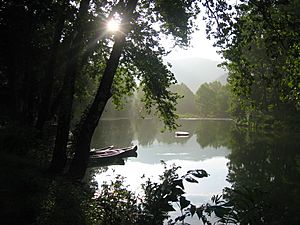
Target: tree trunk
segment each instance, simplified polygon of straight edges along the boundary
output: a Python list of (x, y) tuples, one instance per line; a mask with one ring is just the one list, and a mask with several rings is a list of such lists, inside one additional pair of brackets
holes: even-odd
[[(119, 32), (115, 37), (115, 42), (107, 64), (96, 95), (92, 104), (84, 118), (81, 122), (78, 131), (76, 135), (75, 146), (75, 154), (70, 166), (69, 173), (69, 177), (77, 179), (81, 179), (84, 177), (88, 162), (90, 149), (90, 144), (94, 131), (98, 124), (100, 118), (104, 110), (105, 106), (107, 102), (111, 96), (111, 89), (113, 82), (114, 76), (116, 72), (125, 42), (125, 38), (130, 28), (128, 27), (124, 29), (124, 32)], [(133, 12), (137, 4), (137, 0), (130, 0), (126, 7), (125, 17), (122, 22), (124, 24), (128, 24), (132, 18)]]
[(42, 91), (42, 97), (38, 113), (38, 117), (37, 121), (36, 126), (41, 131), (43, 127), (48, 118), (51, 98), (52, 96), (55, 68), (56, 64), (58, 51), (62, 32), (63, 31), (66, 15), (65, 10), (69, 1), (64, 1), (62, 4), (59, 18), (57, 21), (54, 32), (53, 36), (51, 53), (50, 54), (50, 58), (47, 67), (45, 79), (43, 84), (44, 88)]
[(80, 4), (79, 12), (74, 31), (74, 35), (75, 37), (73, 43), (71, 43), (70, 49), (68, 55), (68, 59), (64, 81), (63, 86), (63, 93), (62, 97), (59, 111), (58, 116), (58, 124), (55, 145), (51, 162), (50, 169), (51, 173), (58, 173), (62, 172), (66, 164), (67, 158), (66, 149), (68, 140), (70, 125), (72, 109), (75, 83), (76, 76), (80, 70), (79, 66), (82, 48), (83, 38), (83, 30), (85, 18), (88, 13), (89, 4), (90, 0), (82, 0)]

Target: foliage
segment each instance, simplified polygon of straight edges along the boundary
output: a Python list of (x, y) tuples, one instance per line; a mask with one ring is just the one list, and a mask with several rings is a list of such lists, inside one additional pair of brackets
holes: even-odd
[[(124, 6), (127, 1), (111, 1), (91, 2), (88, 14), (78, 22), (79, 8), (79, 2), (62, 1), (37, 1), (33, 2), (23, 1), (4, 1), (1, 7), (1, 28), (2, 32), (1, 45), (3, 50), (0, 57), (1, 61), (1, 95), (5, 108), (10, 109), (5, 114), (10, 117), (9, 112), (17, 113), (16, 118), (22, 115), (30, 117), (33, 123), (41, 100), (41, 94), (47, 84), (43, 83), (47, 77), (48, 66), (52, 64), (54, 76), (53, 90), (59, 90), (51, 95), (51, 103), (56, 101), (55, 97), (59, 98), (69, 53), (73, 48), (69, 46), (74, 42), (78, 35), (82, 35), (82, 42), (78, 48), (79, 63), (78, 65), (80, 76), (77, 77), (75, 95), (78, 102), (83, 98), (90, 99), (96, 88), (93, 83), (100, 80), (112, 46), (112, 35), (105, 29), (106, 23), (110, 18), (124, 16)], [(162, 56), (168, 53), (159, 42), (162, 34), (173, 36), (175, 45), (187, 46), (195, 24), (195, 17), (199, 12), (199, 2), (195, 1), (180, 2), (169, 5), (168, 1), (155, 1), (140, 1), (134, 15), (135, 19), (132, 23), (118, 70), (114, 80), (113, 95), (114, 101), (118, 106), (123, 95), (132, 94), (136, 87), (136, 78), (140, 79), (145, 89), (146, 96), (145, 101), (149, 104), (156, 103), (161, 116), (168, 126), (174, 126), (174, 121), (171, 121), (176, 96), (165, 89), (175, 82), (175, 78), (163, 63)], [(155, 25), (160, 25), (162, 29), (156, 29)], [(59, 43), (54, 42), (58, 36)], [(77, 30), (82, 25), (83, 29)]]
[(257, 114), (266, 115), (271, 115), (276, 120), (283, 120), (282, 114), (288, 114), (296, 119), (299, 115), (299, 73), (298, 69), (299, 59), (299, 27), (300, 19), (298, 10), (299, 6), (299, 1), (295, 0), (287, 1), (258, 1), (254, 0), (246, 1), (241, 1), (237, 4), (233, 5), (223, 0), (206, 1), (208, 21), (207, 27), (209, 36), (216, 39), (215, 45), (220, 48), (220, 51), (226, 61), (223, 63), (229, 71), (229, 80), (230, 88), (235, 96), (234, 100), (234, 114), (239, 118), (245, 118), (249, 121), (255, 121)]
[(96, 198), (94, 198), (97, 203), (95, 209), (101, 219), (100, 224), (106, 225), (109, 224), (144, 224), (159, 225), (164, 224), (169, 216), (168, 213), (175, 210), (174, 203), (178, 205), (178, 210), (182, 214), (168, 221), (168, 224), (175, 224), (184, 222), (185, 218), (197, 214), (198, 218), (205, 224), (211, 225), (208, 219), (213, 213), (220, 218), (220, 222), (236, 222), (233, 218), (235, 215), (232, 210), (232, 205), (225, 201), (221, 200), (221, 196), (213, 196), (212, 200), (213, 205), (207, 203), (198, 207), (192, 204), (184, 195), (184, 182), (198, 183), (198, 179), (209, 176), (206, 171), (199, 169), (187, 171), (187, 173), (180, 178), (176, 172), (180, 167), (174, 165), (169, 168), (164, 163), (165, 171), (161, 176), (159, 182), (154, 182), (149, 179), (142, 185), (143, 193), (139, 193), (137, 197), (133, 192), (128, 190), (128, 187), (124, 186), (124, 177), (116, 176), (115, 179), (108, 184), (106, 183), (101, 186)]
[[(161, 43), (162, 36), (172, 36), (174, 45), (183, 47), (188, 46), (190, 38), (195, 26), (195, 19), (199, 11), (199, 1), (185, 1), (177, 0), (176, 2), (155, 0), (147, 1), (142, 0), (100, 1), (85, 0), (77, 1), (64, 0), (54, 1), (39, 1), (15, 0), (2, 2), (0, 19), (1, 39), (0, 69), (1, 85), (1, 107), (5, 108), (0, 117), (9, 119), (42, 130), (46, 121), (54, 120), (58, 126), (51, 167), (54, 173), (62, 172), (66, 164), (66, 150), (71, 122), (72, 118), (82, 118), (74, 133), (74, 144), (75, 154), (69, 172), (75, 176), (83, 176), (87, 164), (89, 147), (91, 139), (108, 99), (112, 97), (115, 104), (119, 107), (125, 95), (133, 95), (138, 81), (145, 94), (143, 99), (147, 113), (154, 109), (159, 118), (163, 121), (166, 127), (170, 129), (177, 127), (175, 109), (178, 94), (170, 92), (169, 87), (177, 82), (170, 70), (170, 66), (165, 64), (162, 59), (168, 52)], [(107, 29), (107, 22), (112, 18), (120, 20), (120, 30), (113, 33)], [(84, 106), (79, 103), (83, 100), (92, 101)], [(86, 157), (77, 156), (84, 153)]]
[(198, 218), (205, 224), (211, 224), (208, 219), (213, 213), (220, 218), (220, 222), (233, 222), (233, 215), (231, 204), (221, 200), (221, 197), (215, 195), (212, 199), (214, 205), (206, 204), (197, 207), (183, 195), (185, 194), (184, 187), (184, 181), (192, 183), (198, 183), (198, 179), (210, 176), (206, 171), (201, 169), (189, 170), (186, 174), (181, 177), (178, 176), (177, 171), (180, 167), (173, 165), (169, 170), (164, 163), (165, 169), (164, 174), (160, 176), (160, 183), (152, 182), (149, 178), (144, 185), (143, 183), (143, 189), (145, 193), (142, 203), (142, 208), (147, 217), (145, 217), (142, 224), (163, 224), (163, 221), (169, 217), (167, 213), (175, 210), (174, 203), (178, 205), (181, 215), (173, 219), (168, 219), (168, 224), (184, 223), (185, 218), (197, 214)]
[(195, 105), (195, 96), (193, 92), (183, 83), (175, 85), (172, 85), (170, 89), (174, 92), (181, 96), (181, 98), (177, 100), (176, 111), (179, 115), (181, 114), (188, 115), (194, 115), (194, 116), (198, 114), (198, 112)]
[(134, 194), (130, 191), (123, 184), (124, 178), (120, 176), (116, 176), (114, 180), (109, 184), (103, 184), (100, 188), (100, 190), (96, 199), (97, 205), (97, 212), (101, 219), (101, 225), (110, 225), (117, 224), (124, 225), (129, 224), (133, 225), (134, 224), (138, 224), (139, 214), (139, 210), (137, 206), (137, 200)]
[(10, 126), (9, 128), (0, 128), (0, 168), (1, 190), (0, 196), (1, 202), (1, 207), (0, 218), (1, 223), (10, 225), (21, 224), (33, 224), (39, 213), (40, 203), (47, 191), (48, 180), (42, 172), (49, 160), (48, 156), (49, 152), (46, 146), (49, 144), (49, 140), (36, 140), (37, 131), (27, 127), (22, 129), (18, 126)]
[(42, 225), (61, 224), (59, 225), (76, 224), (80, 225), (84, 224), (89, 225), (94, 225), (99, 224), (100, 220), (98, 212), (97, 207), (96, 201), (93, 199), (94, 189), (90, 187), (86, 184), (78, 184), (66, 181), (61, 179), (54, 180), (50, 183), (47, 190), (47, 194), (44, 198), (41, 203), (41, 209), (35, 224), (38, 225)]
[(219, 81), (215, 81), (211, 83), (205, 83), (200, 86), (196, 93), (196, 106), (198, 107), (200, 115), (206, 117), (228, 117), (229, 115), (230, 94), (229, 93), (228, 86), (226, 85), (222, 85)]

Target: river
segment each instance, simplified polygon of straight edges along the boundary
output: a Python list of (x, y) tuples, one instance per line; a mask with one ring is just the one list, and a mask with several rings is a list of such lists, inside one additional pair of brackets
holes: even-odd
[[(180, 175), (191, 169), (205, 169), (210, 176), (199, 180), (199, 184), (186, 184), (186, 196), (194, 204), (198, 205), (208, 202), (213, 195), (224, 193), (229, 200), (235, 199), (240, 208), (238, 212), (240, 217), (250, 221), (266, 221), (261, 224), (269, 224), (273, 221), (291, 221), (286, 224), (300, 224), (298, 213), (300, 206), (300, 134), (285, 132), (251, 132), (236, 128), (233, 121), (227, 120), (179, 120), (181, 127), (177, 130), (190, 132), (188, 137), (175, 137), (174, 132), (161, 132), (162, 128), (161, 124), (155, 120), (131, 120), (124, 119), (120, 120), (102, 120), (93, 137), (92, 146), (96, 148), (112, 145), (119, 147), (138, 145), (137, 158), (127, 158), (125, 165), (110, 165), (105, 172), (98, 173), (94, 176), (99, 185), (106, 181), (110, 181), (117, 174), (124, 176), (129, 189), (136, 192), (140, 192), (140, 184), (146, 180), (142, 176), (148, 177), (155, 181), (163, 171), (162, 159), (168, 165), (176, 164), (182, 168), (178, 171)], [(245, 205), (239, 205), (237, 200), (250, 203)], [(188, 223), (196, 224), (195, 218)], [(254, 213), (249, 215), (249, 206)], [(242, 193), (241, 196), (237, 196), (237, 192)]]

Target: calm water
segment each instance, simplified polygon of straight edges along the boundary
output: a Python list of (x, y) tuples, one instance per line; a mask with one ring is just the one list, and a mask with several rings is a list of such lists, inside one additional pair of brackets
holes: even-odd
[[(168, 165), (175, 164), (182, 167), (178, 174), (183, 174), (190, 169), (205, 169), (211, 176), (201, 179), (199, 184), (187, 184), (187, 198), (197, 205), (208, 202), (212, 195), (224, 193), (228, 200), (234, 200), (239, 208), (239, 217), (247, 219), (254, 224), (299, 224), (300, 220), (298, 215), (300, 207), (300, 134), (280, 133), (253, 133), (235, 129), (232, 121), (180, 120), (182, 126), (177, 130), (188, 131), (191, 136), (184, 138), (176, 138), (173, 131), (161, 133), (161, 126), (155, 120), (103, 120), (93, 138), (92, 147), (99, 147), (113, 145), (119, 147), (128, 146), (134, 144), (138, 145), (138, 158), (128, 158), (124, 165), (109, 166), (107, 172), (96, 174), (96, 179), (100, 184), (104, 181), (108, 181), (117, 174), (125, 176), (130, 189), (138, 192), (143, 179), (141, 179), (142, 174), (156, 181), (164, 169), (160, 161), (164, 160)], [(239, 204), (239, 201), (244, 203), (248, 204)]]

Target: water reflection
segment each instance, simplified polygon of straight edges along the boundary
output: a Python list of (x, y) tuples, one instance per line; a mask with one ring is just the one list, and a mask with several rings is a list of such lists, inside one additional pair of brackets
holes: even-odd
[(192, 136), (197, 135), (197, 142), (202, 148), (209, 147), (219, 148), (217, 147), (227, 146), (229, 132), (232, 126), (232, 121), (207, 121), (203, 120), (199, 121), (191, 120), (179, 120), (180, 125), (179, 130), (187, 131), (191, 134), (187, 137), (175, 137), (174, 132), (170, 132), (168, 131), (162, 132), (163, 128), (162, 124), (158, 121), (153, 119), (149, 119), (129, 120), (125, 119), (123, 120), (101, 120), (99, 125), (96, 130), (92, 140), (91, 147), (98, 147), (112, 145), (119, 146), (127, 146), (136, 141), (139, 146), (149, 146), (156, 142), (167, 144), (175, 144), (173, 143), (182, 144), (187, 143)]
[[(183, 167), (182, 174), (189, 169), (205, 169), (212, 176), (201, 181), (201, 186), (188, 186), (187, 191), (191, 200), (197, 205), (209, 200), (213, 194), (221, 194), (224, 187), (231, 187), (224, 190), (227, 200), (234, 202), (241, 224), (283, 224), (296, 225), (300, 224), (300, 220), (298, 215), (300, 207), (300, 135), (288, 133), (268, 133), (252, 132), (236, 129), (231, 121), (180, 121), (181, 125), (180, 130), (186, 131), (190, 133), (189, 137), (183, 138), (176, 138), (173, 132), (161, 132), (162, 127), (160, 123), (154, 120), (117, 120), (115, 121), (102, 121), (93, 138), (92, 147), (99, 147), (113, 145), (121, 147), (133, 144), (138, 144), (138, 157), (129, 159), (125, 162), (125, 166), (112, 166), (116, 174), (122, 174), (128, 178), (128, 184), (135, 190), (141, 182), (140, 177), (144, 174), (155, 179), (163, 170), (160, 160), (164, 160), (169, 164), (174, 163)], [(97, 174), (98, 181), (107, 180), (112, 173)]]
[(237, 131), (231, 132), (231, 142), (230, 147), (232, 151), (229, 157), (230, 161), (228, 165), (229, 169), (228, 181), (232, 184), (232, 188), (225, 191), (227, 199), (235, 203), (236, 209), (242, 224), (300, 224), (300, 218), (299, 214), (300, 204), (300, 154), (299, 150), (300, 142), (299, 135), (284, 133), (285, 134), (271, 133), (257, 133), (241, 131)]
[(91, 144), (91, 148), (96, 148), (113, 145), (117, 147), (121, 147), (128, 146), (132, 145), (132, 141), (134, 138), (134, 132), (133, 125), (131, 121), (126, 119), (122, 120), (123, 119), (120, 119), (116, 120), (101, 120), (98, 127), (96, 128)]
[[(179, 122), (181, 126), (178, 130), (187, 131), (190, 135), (187, 137), (175, 137), (175, 133), (167, 131), (161, 133), (163, 126), (157, 120), (104, 120), (100, 125), (92, 140), (92, 147), (100, 147), (114, 144), (117, 148), (126, 145), (134, 144), (138, 145), (138, 158), (128, 158), (125, 162), (125, 166), (117, 165), (110, 166), (108, 170), (104, 173), (98, 173), (95, 178), (100, 184), (111, 179), (117, 174), (125, 176), (130, 189), (134, 191), (138, 190), (143, 180), (141, 179), (142, 175), (149, 177), (154, 180), (163, 172), (163, 167), (161, 160), (165, 161), (169, 165), (174, 163), (182, 168), (179, 172), (183, 174), (192, 169), (206, 169), (211, 176), (201, 181), (201, 185), (193, 185), (186, 184), (186, 188), (189, 197), (195, 204), (199, 204), (209, 200), (213, 194), (217, 194), (221, 193), (223, 188), (229, 184), (226, 181), (228, 159), (226, 157), (230, 152), (226, 146), (222, 146), (218, 138), (227, 139), (221, 135), (226, 135), (232, 124), (230, 121), (224, 121), (224, 128), (222, 131), (222, 124), (218, 121), (195, 121), (183, 120)], [(205, 140), (205, 136), (198, 130), (203, 131), (214, 125), (210, 124), (217, 124), (219, 135), (212, 135), (217, 139), (212, 138)], [(198, 141), (203, 141), (208, 144), (202, 146)]]
[(205, 121), (201, 121), (201, 125), (197, 127), (196, 131), (197, 137), (197, 141), (203, 149), (204, 148), (208, 146), (216, 148), (224, 146), (228, 146), (230, 139), (230, 133), (232, 126), (232, 121), (207, 121), (203, 120)]

